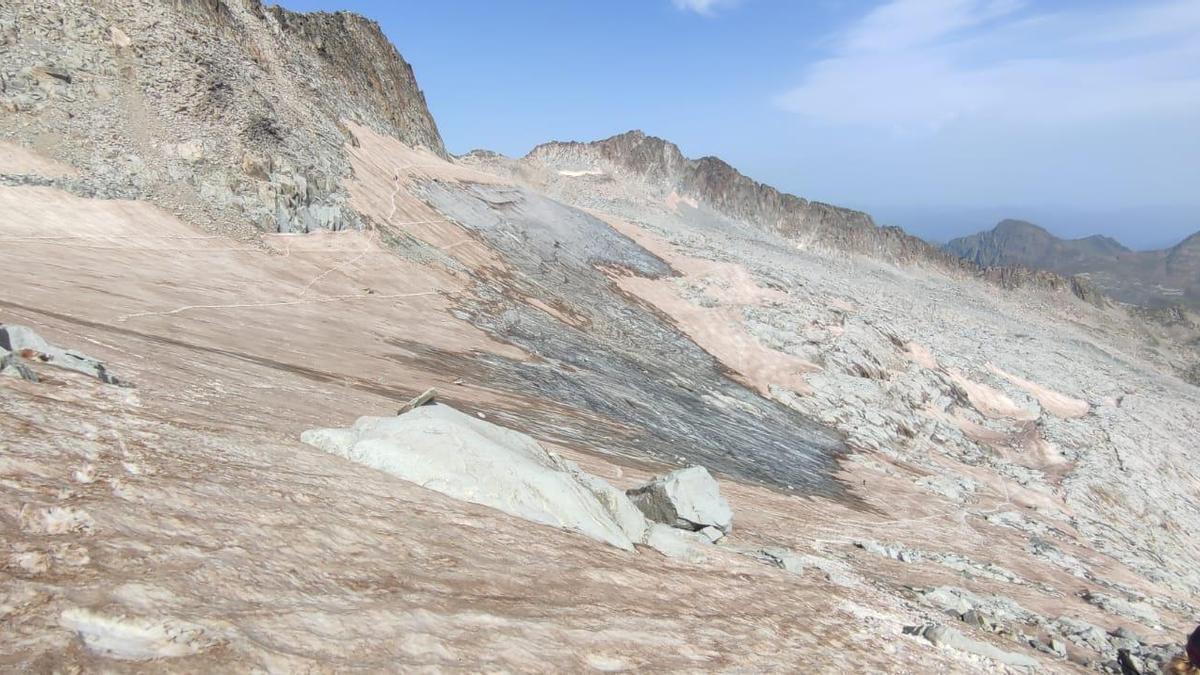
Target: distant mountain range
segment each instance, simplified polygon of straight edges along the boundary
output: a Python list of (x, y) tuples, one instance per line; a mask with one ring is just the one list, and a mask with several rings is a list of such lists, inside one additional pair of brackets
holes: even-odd
[(1050, 271), (1065, 275), (1087, 275), (1096, 287), (1108, 295), (1124, 302), (1152, 306), (1179, 304), (1200, 308), (1200, 231), (1174, 246), (1161, 250), (1133, 251), (1110, 237), (1095, 235), (1078, 239), (1063, 239), (1032, 223), (1012, 219), (1002, 221), (991, 230), (952, 240), (944, 246), (947, 251), (985, 267), (1021, 266)]

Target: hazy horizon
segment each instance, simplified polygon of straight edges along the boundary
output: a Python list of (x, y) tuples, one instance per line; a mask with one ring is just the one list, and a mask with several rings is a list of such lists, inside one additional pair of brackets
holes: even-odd
[(595, 140), (636, 128), (675, 142), (689, 156), (717, 155), (752, 178), (806, 198), (856, 208), (935, 242), (990, 228), (1001, 218), (1028, 219), (1065, 238), (1104, 233), (1135, 249), (1162, 248), (1200, 229), (1200, 0), (1147, 1), (924, 0), (788, 2), (769, 0), (616, 0), (606, 3), (414, 3), (405, 7), (373, 0), (285, 0), (285, 6), (299, 10), (353, 10), (378, 21), (415, 71), (449, 150), (458, 153), (481, 147), (516, 156), (547, 140)]
[[(1196, 210), (1167, 206), (1136, 206), (1108, 211), (1089, 210), (1053, 205), (1006, 205), (987, 207), (962, 207), (931, 205), (875, 205), (856, 208), (866, 211), (881, 225), (896, 225), (933, 243), (943, 244), (954, 238), (992, 229), (1002, 220), (1009, 219), (1031, 222), (1064, 239), (1076, 239), (1098, 234), (1112, 237), (1128, 248), (1141, 251), (1170, 248), (1200, 230), (1200, 220), (1194, 216)], [(1136, 229), (1138, 223), (1155, 223), (1154, 227), (1140, 231)]]

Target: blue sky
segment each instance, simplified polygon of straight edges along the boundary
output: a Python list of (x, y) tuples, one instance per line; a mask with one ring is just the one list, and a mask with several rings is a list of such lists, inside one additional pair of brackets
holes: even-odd
[(985, 0), (615, 0), (388, 2), (376, 0), (283, 0), (291, 10), (352, 10), (376, 19), (413, 66), (451, 152), (483, 147), (518, 156), (544, 140), (594, 140), (637, 127), (675, 142), (690, 156), (717, 155), (755, 178), (805, 197), (868, 210), (879, 220), (939, 240), (990, 226), (1001, 217), (1028, 218), (1066, 237), (1105, 232), (1135, 247), (1164, 246), (1200, 228), (1200, 0), (1083, 1)]

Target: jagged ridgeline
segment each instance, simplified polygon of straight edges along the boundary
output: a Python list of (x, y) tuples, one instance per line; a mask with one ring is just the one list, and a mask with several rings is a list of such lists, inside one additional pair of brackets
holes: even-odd
[(927, 265), (956, 274), (975, 276), (1006, 288), (1028, 287), (1056, 291), (1068, 291), (1087, 302), (1104, 303), (1104, 299), (1085, 278), (1062, 276), (1053, 272), (1014, 265), (996, 265), (966, 260), (893, 226), (878, 226), (867, 213), (798, 197), (751, 179), (718, 157), (686, 158), (674, 143), (637, 131), (632, 131), (591, 143), (553, 141), (537, 146), (524, 159), (549, 167), (579, 172), (581, 167), (603, 166), (605, 171), (633, 177), (694, 200), (735, 221), (746, 223), (785, 237), (805, 246), (863, 255), (890, 262)]

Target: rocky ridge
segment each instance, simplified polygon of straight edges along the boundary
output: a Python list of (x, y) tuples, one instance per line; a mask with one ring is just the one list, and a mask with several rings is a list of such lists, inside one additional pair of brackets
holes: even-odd
[[(968, 262), (895, 226), (878, 226), (867, 213), (798, 197), (751, 179), (718, 157), (686, 158), (674, 143), (635, 130), (594, 142), (548, 142), (534, 148), (521, 160), (555, 170), (562, 176), (598, 182), (613, 178), (638, 181), (680, 202), (702, 204), (723, 215), (797, 242), (799, 246), (858, 254), (898, 263), (927, 265), (955, 273), (986, 279), (1005, 288), (1026, 287), (1069, 292), (1088, 302), (1105, 302), (1086, 279), (1063, 276), (1034, 267)], [(495, 165), (499, 156), (484, 153), (474, 157)]]
[(222, 231), (251, 235), (256, 231), (306, 231), (363, 227), (360, 216), (348, 206), (343, 183), (350, 170), (344, 147), (352, 139), (341, 120), (351, 119), (444, 157), (445, 149), (412, 70), (375, 23), (350, 12), (299, 14), (255, 0), (176, 0), (150, 3), (139, 0), (66, 1), (53, 13), (41, 3), (22, 0), (0, 7), (0, 110), (0, 139), (37, 139), (37, 150), (79, 169), (81, 175), (45, 179), (15, 174), (0, 164), (0, 179), (11, 185), (29, 181), (61, 187), (79, 195), (149, 200)]

